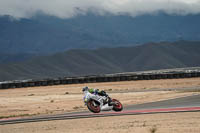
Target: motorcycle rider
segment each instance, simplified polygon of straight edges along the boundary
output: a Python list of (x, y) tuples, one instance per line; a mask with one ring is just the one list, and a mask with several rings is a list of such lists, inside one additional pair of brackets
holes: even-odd
[(106, 96), (107, 97), (108, 96), (105, 91), (101, 90), (103, 91), (99, 91), (99, 89), (92, 88), (88, 88), (87, 86), (82, 89), (83, 93), (85, 91), (91, 92), (89, 93), (93, 94), (97, 95), (95, 94), (102, 96)]
[(86, 92), (88, 92), (92, 94), (97, 95), (104, 96), (108, 98), (108, 102), (108, 103), (110, 107), (113, 103), (114, 104), (110, 98), (111, 97), (108, 97), (108, 96), (104, 90), (99, 91), (99, 89), (90, 88), (86, 86), (87, 87), (85, 87), (81, 90), (85, 93)]

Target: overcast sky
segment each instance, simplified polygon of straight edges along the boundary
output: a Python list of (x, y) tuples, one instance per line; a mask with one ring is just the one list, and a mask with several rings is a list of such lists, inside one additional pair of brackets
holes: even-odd
[(200, 13), (200, 0), (0, 0), (0, 15), (10, 15), (17, 18), (29, 17), (33, 16), (39, 12), (42, 12), (46, 14), (56, 16), (62, 18), (66, 18), (74, 16), (78, 13), (83, 13), (83, 14), (89, 10), (90, 10), (96, 13), (103, 15), (107, 12), (115, 14), (129, 14), (133, 16), (135, 16), (147, 13), (151, 14), (161, 10), (171, 14), (179, 14), (183, 15), (188, 14), (195, 14)]

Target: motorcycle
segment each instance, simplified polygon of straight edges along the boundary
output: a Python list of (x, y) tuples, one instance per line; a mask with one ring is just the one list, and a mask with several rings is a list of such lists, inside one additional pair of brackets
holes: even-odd
[(98, 113), (102, 111), (109, 111), (113, 110), (117, 112), (122, 111), (123, 109), (123, 105), (116, 99), (111, 99), (106, 93), (106, 96), (101, 96), (96, 94), (92, 94), (88, 92), (86, 92), (84, 98), (84, 102), (86, 106), (87, 104), (87, 107), (90, 111), (94, 113)]

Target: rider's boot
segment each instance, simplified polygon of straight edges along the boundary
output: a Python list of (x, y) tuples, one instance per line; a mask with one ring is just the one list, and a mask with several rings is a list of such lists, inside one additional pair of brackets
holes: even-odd
[(115, 105), (115, 101), (114, 103), (111, 98), (108, 98), (108, 105), (111, 106)]

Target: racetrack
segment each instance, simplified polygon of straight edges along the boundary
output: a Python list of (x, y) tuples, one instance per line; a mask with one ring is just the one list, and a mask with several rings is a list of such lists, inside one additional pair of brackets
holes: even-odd
[(134, 105), (126, 107), (127, 110), (134, 110), (147, 109), (151, 109), (168, 108), (175, 108), (192, 107), (200, 107), (200, 95), (194, 95), (192, 96), (184, 97), (173, 99), (167, 100), (156, 102), (146, 103), (144, 104)]
[(75, 119), (87, 118), (96, 117), (107, 117), (111, 116), (130, 115), (148, 114), (159, 113), (166, 113), (189, 112), (200, 111), (200, 95), (192, 95), (194, 96), (184, 97), (156, 102), (149, 103), (143, 104), (135, 105), (124, 107), (124, 111), (120, 112), (103, 112), (98, 114), (94, 114), (89, 112), (78, 112), (61, 114), (57, 115), (43, 116), (39, 117), (25, 118), (5, 119), (0, 121), (0, 125), (12, 124), (21, 123), (35, 122), (46, 121), (56, 120)]

